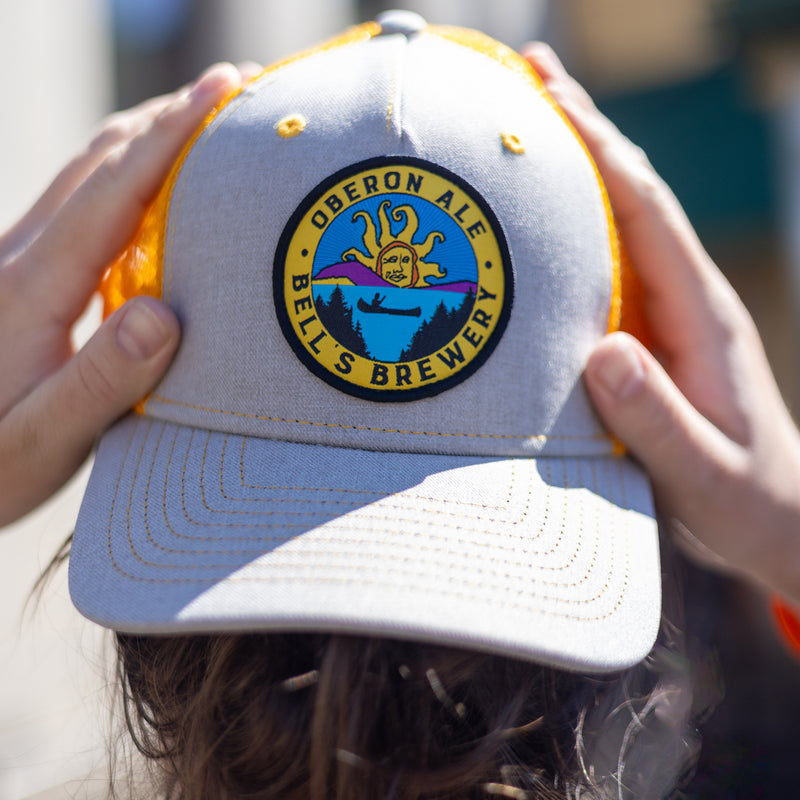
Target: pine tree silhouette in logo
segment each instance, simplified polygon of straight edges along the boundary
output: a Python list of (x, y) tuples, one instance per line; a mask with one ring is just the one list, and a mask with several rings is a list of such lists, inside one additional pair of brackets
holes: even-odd
[(371, 358), (362, 331), (360, 322), (353, 322), (353, 309), (346, 301), (341, 288), (337, 285), (331, 294), (327, 304), (319, 294), (315, 301), (316, 311), (319, 319), (328, 331), (341, 345), (354, 354), (366, 358)]
[[(464, 297), (463, 304), (449, 311), (444, 303), (440, 302), (431, 318), (425, 321), (414, 334), (408, 346), (400, 354), (398, 361), (410, 361), (422, 358), (431, 354), (455, 337), (470, 317), (475, 301), (475, 295), (471, 289)], [(460, 345), (456, 342), (451, 348), (452, 358), (458, 361), (463, 361), (463, 354), (460, 350)]]

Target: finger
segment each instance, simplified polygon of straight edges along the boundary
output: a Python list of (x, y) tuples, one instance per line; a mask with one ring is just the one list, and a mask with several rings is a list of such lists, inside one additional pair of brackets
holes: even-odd
[(658, 499), (685, 521), (696, 519), (706, 507), (713, 490), (719, 498), (727, 476), (732, 484), (737, 467), (744, 467), (743, 452), (691, 405), (652, 356), (637, 340), (625, 333), (614, 333), (604, 338), (592, 354), (585, 369), (585, 384), (603, 421), (643, 465), (650, 476)]
[(177, 346), (180, 334), (177, 319), (165, 305), (150, 297), (138, 297), (131, 300), (103, 324), (84, 348), (0, 421), (0, 482), (4, 496), (0, 505), (0, 525), (7, 524), (28, 511), (59, 488), (74, 472), (85, 458), (98, 434), (133, 405), (152, 388), (168, 366)]
[[(141, 134), (107, 154), (102, 162), (60, 209), (50, 224), (29, 248), (26, 261), (30, 270), (31, 307), (46, 306), (53, 317), (70, 324), (80, 314), (106, 266), (127, 243), (135, 231), (140, 219), (185, 143), (214, 106), (241, 86), (241, 75), (232, 65), (218, 65), (207, 72), (188, 93), (181, 94), (164, 108)], [(93, 236), (86, 236), (86, 221), (91, 219)]]
[(543, 79), (548, 90), (581, 135), (603, 175), (620, 233), (645, 287), (648, 319), (658, 344), (672, 352), (686, 353), (704, 342), (699, 328), (711, 320), (724, 320), (739, 302), (732, 289), (705, 252), (681, 207), (671, 191), (655, 172), (642, 151), (631, 143), (596, 107), (589, 96), (565, 70), (551, 49), (544, 44), (527, 46), (524, 54)]
[(88, 146), (65, 166), (42, 195), (25, 215), (0, 238), (0, 248), (8, 254), (26, 245), (43, 229), (66, 200), (114, 148), (138, 135), (178, 96), (176, 92), (148, 100), (133, 108), (110, 115), (102, 124)]
[(759, 431), (748, 445), (739, 445), (714, 426), (687, 401), (654, 358), (641, 344), (625, 333), (614, 333), (604, 338), (586, 363), (585, 384), (603, 420), (650, 474), (657, 506), (682, 550), (702, 565), (744, 575), (795, 598), (800, 598), (800, 583), (797, 578), (796, 560), (785, 556), (797, 551), (797, 477), (800, 473), (798, 433), (780, 401), (766, 402), (767, 423), (758, 424)]
[(250, 60), (237, 63), (237, 67), (244, 82), (247, 82), (253, 79), (259, 75), (265, 70), (264, 66), (254, 61), (248, 61)]
[(667, 187), (658, 178), (642, 150), (625, 137), (598, 109), (588, 93), (566, 70), (553, 50), (543, 42), (526, 45), (523, 55), (542, 78), (549, 92), (576, 128), (597, 162), (610, 194), (618, 224), (625, 224), (630, 218), (634, 223), (641, 214), (643, 201), (655, 203), (661, 208), (677, 202)]
[[(75, 157), (59, 174), (50, 186), (29, 211), (8, 231), (0, 239), (0, 248), (9, 251), (18, 249), (46, 225), (55, 212), (80, 184), (102, 161), (113, 148), (139, 134), (168, 106), (180, 96), (189, 92), (194, 84), (189, 84), (175, 91), (148, 99), (129, 109), (111, 114), (103, 123), (86, 149)], [(263, 71), (263, 67), (255, 62), (247, 61), (237, 65), (242, 81), (248, 81)], [(205, 72), (196, 82), (207, 80)]]

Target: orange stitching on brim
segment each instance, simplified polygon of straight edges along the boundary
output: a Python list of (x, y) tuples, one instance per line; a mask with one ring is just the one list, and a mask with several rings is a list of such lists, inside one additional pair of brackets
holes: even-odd
[[(499, 576), (505, 580), (491, 584), (491, 592), (480, 600), (504, 608), (519, 608), (545, 615), (585, 622), (596, 621), (612, 616), (621, 605), (628, 585), (627, 568), (629, 564), (626, 558), (626, 569), (620, 594), (612, 607), (606, 613), (588, 617), (546, 609), (526, 603), (516, 602), (503, 602), (499, 597), (500, 592), (512, 592), (510, 581), (520, 582), (520, 576), (508, 574)], [(115, 569), (122, 574), (136, 581), (148, 583), (203, 584), (211, 584), (219, 582), (222, 578), (190, 578), (160, 579), (133, 575), (122, 569), (111, 552), (111, 519), (109, 519), (108, 540), (110, 558)], [(435, 594), (475, 599), (475, 592), (459, 592), (432, 584), (420, 585), (405, 584), (398, 587)], [(605, 591), (608, 586), (607, 581), (604, 588), (592, 598), (571, 598), (537, 594), (534, 599), (546, 602), (555, 601), (561, 605), (584, 606), (595, 602)], [(475, 590), (487, 588), (485, 580), (468, 581), (461, 577), (444, 579), (444, 583), (456, 583), (460, 586), (471, 587)], [(315, 572), (314, 579), (317, 583), (351, 585), (352, 581), (346, 579), (325, 577)], [(132, 555), (142, 563), (147, 564), (133, 548), (130, 536), (130, 502), (126, 515), (128, 523), (128, 537)], [(259, 578), (227, 575), (224, 579), (233, 582), (260, 582)], [(366, 584), (385, 585), (385, 580), (371, 582), (367, 576), (359, 574), (358, 584)], [(574, 582), (567, 584), (540, 580), (539, 585), (564, 587), (578, 585)], [(284, 576), (270, 575), (270, 581), (279, 581), (285, 579), (285, 570), (278, 570), (284, 572)], [(165, 565), (153, 564), (152, 566), (167, 568), (182, 568), (177, 565)], [(417, 568), (412, 572), (407, 573), (409, 578), (419, 577)], [(628, 512), (620, 508), (625, 520), (626, 529)], [(212, 565), (195, 565), (199, 568), (214, 569)], [(473, 572), (481, 573), (489, 571), (476, 567)], [(221, 565), (219, 569), (230, 569), (232, 565)], [(132, 443), (133, 435), (128, 444), (129, 450)], [(618, 477), (624, 481), (621, 470)], [(112, 502), (112, 510), (116, 500), (116, 495)], [(117, 491), (121, 484), (118, 478)], [(624, 486), (620, 489), (624, 496)], [(298, 565), (293, 565), (293, 569), (298, 569)], [(288, 580), (298, 580), (296, 576)], [(274, 571), (276, 565), (271, 565)], [(304, 568), (299, 567), (301, 573)]]
[(446, 438), (461, 438), (507, 440), (535, 440), (543, 442), (552, 441), (609, 441), (609, 436), (603, 432), (589, 436), (557, 436), (542, 434), (537, 435), (487, 434), (464, 432), (441, 432), (415, 431), (344, 424), (281, 418), (253, 413), (227, 411), (184, 402), (154, 394), (149, 400), (199, 411), (262, 421), (304, 425), (327, 428), (394, 434), (402, 434)]

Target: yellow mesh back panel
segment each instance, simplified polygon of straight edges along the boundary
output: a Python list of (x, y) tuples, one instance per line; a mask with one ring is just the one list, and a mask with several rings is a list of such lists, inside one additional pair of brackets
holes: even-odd
[[(242, 90), (237, 90), (221, 101), (208, 115), (182, 151), (160, 191), (146, 213), (132, 241), (119, 257), (111, 264), (99, 287), (104, 303), (104, 316), (108, 316), (132, 297), (138, 295), (162, 296), (163, 256), (169, 206), (175, 182), (185, 160), (198, 138), (223, 107)], [(316, 47), (289, 57), (268, 67), (255, 79), (315, 53), (339, 47), (369, 38), (380, 33), (380, 26), (373, 21), (350, 29), (342, 34)]]
[(609, 245), (611, 253), (612, 277), (612, 288), (608, 322), (608, 332), (620, 329), (623, 299), (620, 248), (610, 203), (604, 183), (594, 160), (585, 144), (569, 119), (547, 90), (541, 78), (524, 58), (510, 48), (477, 31), (446, 26), (432, 26), (428, 29), (441, 37), (453, 41), (477, 51), (501, 63), (527, 80), (554, 109), (558, 113), (580, 144), (595, 172), (606, 212), (610, 234)]

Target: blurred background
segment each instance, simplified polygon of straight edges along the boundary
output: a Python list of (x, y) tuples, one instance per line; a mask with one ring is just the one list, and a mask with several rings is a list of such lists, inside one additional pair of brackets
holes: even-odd
[[(603, 109), (647, 153), (683, 203), (706, 246), (734, 284), (756, 319), (788, 404), (800, 408), (800, 373), (796, 358), (800, 296), (800, 160), (800, 0), (409, 0), (404, 6), (435, 22), (477, 27), (516, 48), (533, 37), (549, 41)], [(267, 63), (399, 4), (367, 0), (69, 0), (0, 0), (0, 87), (4, 98), (0, 129), (0, 226), (5, 227), (34, 200), (67, 158), (85, 144), (103, 115), (186, 82), (212, 61), (250, 59)], [(55, 500), (0, 535), (0, 799), (12, 800), (105, 767), (105, 735), (118, 723), (109, 718), (108, 642), (103, 633), (80, 620), (67, 599), (65, 570), (60, 571), (36, 603), (25, 603), (35, 579), (71, 529), (87, 472), (86, 468)], [(686, 796), (693, 798), (784, 798), (797, 796), (794, 742), (800, 719), (800, 665), (776, 636), (765, 597), (750, 588), (687, 568), (688, 632), (700, 651), (711, 641), (709, 693), (723, 687), (724, 698), (704, 730), (704, 754)], [(92, 309), (76, 334), (79, 341), (90, 332), (98, 311)]]

